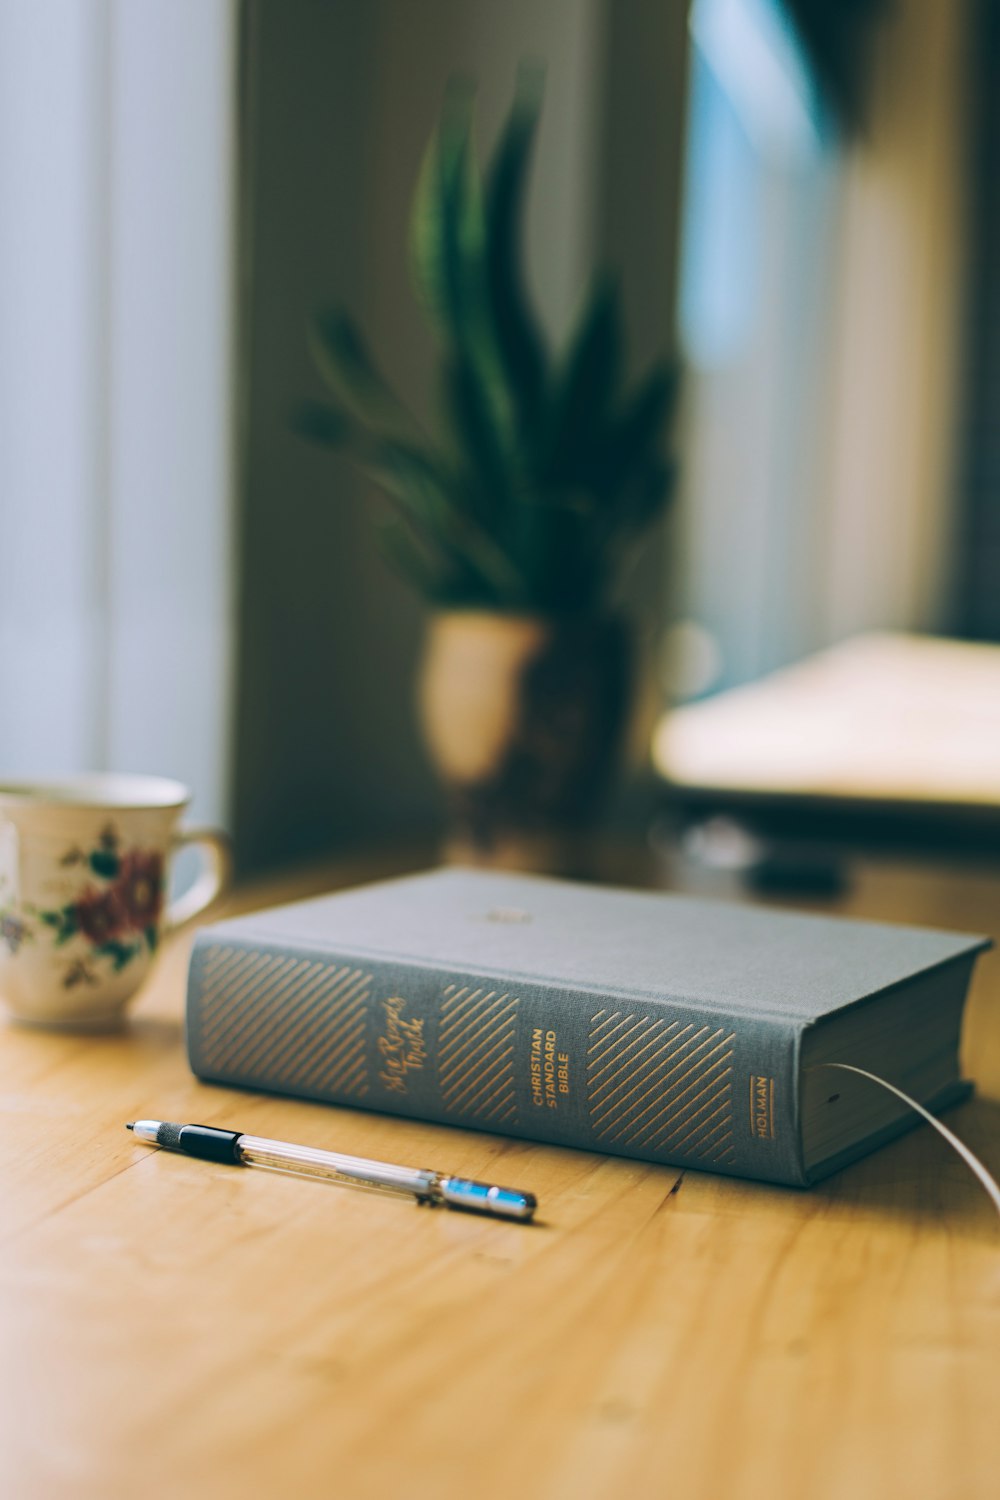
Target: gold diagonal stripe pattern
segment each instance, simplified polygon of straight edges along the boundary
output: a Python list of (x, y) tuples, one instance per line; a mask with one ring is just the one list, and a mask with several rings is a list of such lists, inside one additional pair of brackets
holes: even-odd
[(438, 1076), (445, 1111), (496, 1124), (516, 1118), (513, 1056), (519, 998), (484, 987), (472, 990), (449, 985), (442, 992), (439, 1011), (438, 1048)]
[(249, 995), (241, 1009), (240, 1033), (243, 1044), (225, 1050), (221, 1059), (233, 1075), (247, 1073), (264, 1078), (260, 1071), (263, 1066), (268, 1075), (276, 1064), (287, 1059), (300, 1040), (303, 1024), (307, 1026), (317, 1017), (329, 1018), (329, 1002), (337, 999), (351, 981), (351, 971), (309, 962), (299, 967), (289, 976), (273, 971), (271, 991), (262, 993), (258, 985), (252, 1008)]
[(222, 948), (207, 954), (202, 969), (199, 1043), (204, 1065), (243, 1084), (291, 1090), (322, 1089), (358, 1097), (367, 1092), (367, 1006), (373, 977), (359, 969), (281, 955)]
[[(228, 971), (224, 979), (217, 988), (203, 992), (202, 1034), (206, 1045), (212, 1045), (231, 1024), (234, 1018), (245, 1013), (261, 990), (273, 984), (283, 974), (296, 972), (305, 973), (310, 966), (305, 962), (278, 958), (254, 959), (252, 955), (245, 954), (240, 965)], [(205, 1008), (209, 993), (211, 997), (211, 1014)]]
[(256, 1013), (254, 1006), (263, 991), (281, 989), (284, 978), (303, 980), (318, 968), (311, 961), (286, 959), (276, 956), (262, 956), (244, 952), (241, 964), (236, 968), (228, 968), (217, 987), (205, 986), (202, 1002), (202, 1037), (204, 1046), (210, 1048), (222, 1039), (237, 1018), (240, 1022), (240, 1032), (244, 1037), (249, 1034), (243, 1019), (251, 1020)]
[(299, 1072), (299, 1081), (302, 1086), (316, 1086), (320, 1078), (324, 1076), (331, 1085), (358, 1052), (364, 1048), (366, 1018), (370, 979), (366, 976), (362, 983), (364, 987), (352, 991), (339, 1008), (336, 1028), (329, 1028), (329, 1039), (326, 1045), (306, 1059)]
[(467, 987), (460, 988), (450, 987), (443, 993), (442, 1008), (447, 1009), (450, 1004), (457, 1003), (468, 1004), (474, 1001), (476, 997), (483, 993), (482, 988), (471, 989)]
[(723, 1142), (732, 1137), (732, 1132), (724, 1118), (716, 1126), (713, 1130), (704, 1136), (701, 1148), (696, 1155), (703, 1158), (710, 1153), (716, 1153), (721, 1147)]
[(481, 1070), (496, 1048), (505, 1044), (513, 1028), (516, 1006), (508, 1004), (484, 1020), (469, 1037), (463, 1039), (461, 1047), (449, 1048), (441, 1053), (439, 1077), (445, 1097), (452, 1096), (469, 1076)]
[(459, 988), (449, 987), (442, 994), (439, 1006), (439, 1031), (446, 1030), (467, 1015), (482, 997), (489, 999), (496, 994), (495, 990), (485, 990), (482, 986), (473, 989), (466, 987)]
[(589, 1036), (591, 1046), (588, 1050), (592, 1051), (599, 1043), (602, 1034), (619, 1019), (620, 1013), (616, 1012), (609, 1014), (601, 1010), (592, 1020)]
[(735, 1161), (735, 1148), (731, 1141), (732, 1133), (731, 1129), (725, 1136), (721, 1137), (718, 1143), (718, 1150), (714, 1149), (709, 1153), (706, 1159), (711, 1162), (722, 1163)]
[(474, 990), (463, 1004), (459, 1015), (453, 1015), (447, 1010), (442, 1010), (442, 1020), (439, 1030), (439, 1041), (446, 1039), (459, 1027), (465, 1027), (477, 1018), (508, 998), (506, 994), (500, 996), (497, 1002), (497, 991), (491, 990), (485, 993)]
[(732, 1058), (735, 1033), (675, 1017), (669, 1024), (662, 1014), (600, 1009), (591, 1015), (587, 1043), (586, 1082), (588, 1108), (596, 1138), (671, 1158), (679, 1154), (722, 1163), (734, 1157), (732, 1123)]
[[(670, 1045), (663, 1050), (662, 1061), (647, 1067), (640, 1081), (643, 1091), (634, 1098), (627, 1108), (615, 1110), (615, 1119), (621, 1130), (627, 1125), (633, 1131), (637, 1129), (640, 1121), (652, 1111), (662, 1108), (665, 1098), (675, 1090), (698, 1064), (699, 1055), (711, 1044), (712, 1036), (704, 1037), (705, 1027), (690, 1035), (683, 1035), (693, 1029), (689, 1027), (670, 1040)], [(603, 1120), (608, 1112), (599, 1105), (594, 1112), (595, 1122)], [(651, 1100), (638, 1115), (633, 1116), (633, 1111), (647, 1099)]]
[[(682, 1113), (669, 1113), (667, 1118), (650, 1131), (644, 1131), (641, 1143), (645, 1149), (675, 1150), (690, 1138), (691, 1130), (682, 1136), (681, 1132), (712, 1108), (720, 1097), (724, 1099), (728, 1110), (731, 1103), (731, 1069), (726, 1068), (720, 1087), (716, 1091), (715, 1086), (720, 1080), (714, 1079), (692, 1099), (688, 1101)], [(703, 1117), (699, 1130), (707, 1123)], [(704, 1100), (706, 1092), (711, 1096)]]
[[(333, 976), (317, 963), (303, 963), (285, 975), (274, 975), (274, 987), (267, 992), (267, 1007), (273, 1017), (283, 1026), (282, 1039), (286, 1046), (291, 1046), (292, 1036), (291, 1016), (284, 1006), (290, 995), (294, 995), (294, 1011), (302, 1017), (309, 1013), (309, 1004), (318, 989), (330, 993), (330, 981)], [(239, 1067), (255, 1065), (268, 1045), (268, 1033), (262, 1026), (255, 1033), (250, 1044), (238, 1060)], [(336, 976), (336, 984), (343, 984), (348, 976), (348, 969), (340, 969)]]
[[(318, 1088), (321, 1076), (332, 1086), (336, 1083), (335, 1065), (364, 1047), (367, 1003), (370, 991), (370, 977), (364, 975), (347, 990), (338, 995), (332, 1006), (323, 1001), (323, 1028), (315, 1043), (307, 1050), (301, 1050), (291, 1069), (284, 1067), (290, 1082), (297, 1088)], [(279, 1056), (277, 1063), (280, 1072), (283, 1059)]]
[(661, 1133), (676, 1125), (683, 1126), (697, 1109), (704, 1097), (717, 1083), (716, 1070), (723, 1068), (731, 1053), (727, 1053), (712, 1062), (705, 1074), (699, 1073), (695, 1080), (680, 1094), (665, 1100), (663, 1106), (654, 1117), (644, 1122), (640, 1130), (633, 1138), (633, 1144), (641, 1144), (647, 1148), (656, 1144)]
[[(631, 1101), (630, 1109), (636, 1109), (656, 1085), (650, 1081), (673, 1059), (678, 1055), (691, 1028), (685, 1025), (684, 1031), (673, 1033), (669, 1029), (651, 1040), (636, 1058), (655, 1048), (654, 1056), (643, 1058), (642, 1067), (634, 1073), (627, 1073), (622, 1080), (621, 1069), (598, 1085), (589, 1098), (592, 1116), (610, 1109), (618, 1109), (618, 1104), (611, 1103), (623, 1089), (629, 1089)], [(642, 1095), (637, 1092), (644, 1085), (650, 1085)], [(679, 1022), (672, 1022), (672, 1026), (679, 1026)]]
[[(624, 1028), (629, 1028), (649, 1018), (641, 1017), (637, 1018), (629, 1017), (619, 1020), (615, 1016), (616, 1024), (588, 1049), (588, 1068), (601, 1060), (608, 1052), (613, 1050), (614, 1043), (610, 1039), (617, 1037), (621, 1040), (620, 1034)], [(603, 1049), (591, 1057), (599, 1045)]]
[[(511, 1077), (513, 1070), (513, 1063), (508, 1058), (500, 1072), (496, 1077), (496, 1087), (486, 1095), (485, 1099), (477, 1101), (476, 1107), (483, 1111), (489, 1109), (491, 1113), (494, 1105), (498, 1108), (502, 1107), (504, 1100), (509, 1100), (510, 1093)], [(482, 1092), (486, 1093), (486, 1087)]]
[(441, 1052), (440, 1077), (443, 1094), (449, 1101), (459, 1096), (464, 1080), (479, 1073), (496, 1050), (504, 1050), (509, 1039), (508, 1030), (516, 1011), (516, 1006), (509, 1004), (495, 1017), (490, 1017), (476, 1028), (472, 1036), (461, 1044)]
[(365, 1014), (368, 992), (363, 992), (350, 1007), (345, 1008), (339, 1017), (336, 1031), (323, 1049), (312, 1057), (298, 1072), (298, 1081), (303, 1086), (316, 1087), (322, 1081), (332, 1083), (353, 1065), (353, 1060), (363, 1046), (365, 1034)]
[(495, 990), (483, 995), (479, 992), (472, 992), (467, 1003), (467, 1009), (460, 1014), (448, 1014), (448, 1026), (439, 1028), (439, 1046), (451, 1050), (468, 1037), (471, 1028), (478, 1028), (481, 1024), (492, 1025), (492, 1019), (498, 1011), (506, 1006), (510, 998), (507, 993), (498, 995)]
[(681, 1056), (680, 1060), (661, 1081), (658, 1097), (638, 1116), (632, 1121), (633, 1128), (638, 1128), (641, 1118), (646, 1123), (645, 1118), (660, 1106), (669, 1105), (670, 1110), (676, 1112), (691, 1091), (696, 1089), (727, 1059), (721, 1055), (726, 1047), (728, 1039), (719, 1039), (720, 1033), (716, 1032), (704, 1038)]
[(367, 1077), (357, 1079), (358, 1088), (346, 1087), (355, 1081), (347, 1077), (356, 1064), (363, 1066), (365, 1062), (365, 1016), (361, 1013), (337, 1018), (337, 1033), (339, 1040), (332, 1055), (322, 1060), (312, 1060), (307, 1067), (273, 1069), (266, 1063), (261, 1065), (251, 1077), (258, 1086), (311, 1094), (344, 1093), (360, 1096), (367, 1092)]
[[(723, 1086), (696, 1114), (704, 1116), (697, 1125), (692, 1125), (678, 1140), (676, 1129), (667, 1139), (667, 1143), (673, 1149), (681, 1150), (696, 1134), (699, 1142), (708, 1134), (715, 1134), (708, 1131), (708, 1126), (722, 1115), (727, 1121), (730, 1117), (727, 1099), (732, 1090)], [(721, 1099), (721, 1103), (716, 1102)]]
[[(599, 1102), (603, 1106), (613, 1099), (621, 1088), (628, 1086), (629, 1079), (622, 1080), (617, 1062), (614, 1059), (601, 1070), (592, 1072), (588, 1080), (588, 1091), (592, 1110), (596, 1108)], [(645, 1067), (643, 1060), (651, 1061), (645, 1056), (653, 1051), (654, 1058), (662, 1054), (663, 1037), (659, 1035), (665, 1025), (661, 1019), (644, 1028), (643, 1034), (637, 1038), (638, 1047), (632, 1054), (635, 1070), (642, 1071)]]
[(210, 950), (203, 960), (204, 983), (215, 993), (219, 993), (229, 974), (240, 967), (246, 960), (246, 951), (241, 949), (222, 948)]
[[(668, 1025), (661, 1019), (654, 1023), (646, 1034), (649, 1039), (635, 1056), (636, 1063), (649, 1050), (656, 1048), (658, 1057), (662, 1052), (664, 1043), (669, 1036), (672, 1045), (679, 1038), (671, 1035), (680, 1022), (673, 1022)], [(625, 1086), (628, 1080), (613, 1087), (617, 1075), (613, 1075), (596, 1084), (596, 1074), (591, 1082), (589, 1093), (592, 1104), (596, 1106), (599, 1099), (602, 1104)]]
[(516, 1001), (503, 994), (489, 1009), (470, 1018), (468, 1031), (460, 1035), (454, 1035), (446, 1042), (439, 1042), (440, 1056), (440, 1073), (443, 1086), (447, 1088), (452, 1074), (467, 1066), (470, 1054), (473, 1050), (482, 1046), (482, 1039), (488, 1034), (493, 1034), (504, 1020), (516, 1010)]
[(225, 1055), (229, 1060), (236, 1042), (248, 1042), (267, 1015), (258, 1008), (261, 993), (270, 988), (281, 988), (282, 979), (287, 976), (303, 978), (309, 971), (308, 965), (271, 962), (258, 966), (246, 961), (241, 970), (230, 976), (226, 988), (216, 992), (206, 991), (203, 998), (201, 1036), (205, 1053)]
[(271, 987), (263, 992), (258, 985), (252, 1003), (254, 1012), (244, 1011), (241, 1023), (241, 1032), (245, 1033), (243, 1043), (232, 1048), (227, 1057), (227, 1066), (234, 1070), (252, 1069), (273, 1053), (277, 1043), (283, 1046), (287, 1029), (294, 1024), (301, 1011), (309, 1009), (316, 1003), (324, 1004), (336, 999), (352, 981), (352, 975), (343, 976), (343, 971), (324, 970), (324, 966), (311, 964), (289, 974), (276, 970)]
[(484, 1026), (490, 1026), (498, 1011), (508, 1008), (513, 998), (506, 992), (499, 994), (494, 990), (479, 998), (481, 992), (475, 991), (470, 994), (461, 1011), (456, 1014), (454, 1010), (448, 1012), (448, 1027), (439, 1028), (438, 1036), (439, 1048), (452, 1056), (457, 1056), (467, 1040)]
[(214, 983), (218, 983), (229, 969), (236, 963), (246, 958), (246, 950), (241, 948), (212, 947), (204, 955), (202, 961), (206, 974)]
[[(667, 1092), (676, 1086), (670, 1081), (708, 1042), (698, 1040), (700, 1033), (696, 1033), (677, 1044), (661, 1048), (656, 1059), (649, 1060), (641, 1069), (632, 1089), (620, 1099), (614, 1101), (604, 1098), (594, 1101), (592, 1116), (595, 1124), (610, 1130), (614, 1124), (619, 1131), (637, 1129), (641, 1118), (661, 1106)], [(621, 1088), (632, 1081), (631, 1070), (627, 1070)], [(644, 1103), (645, 1107), (636, 1116), (635, 1112)]]
[(302, 1088), (322, 1093), (337, 1091), (363, 1095), (367, 1087), (367, 1080), (359, 1075), (359, 1069), (363, 1069), (365, 1064), (365, 1012), (363, 1008), (347, 1022), (341, 1044), (334, 1052), (321, 1061), (316, 1063), (310, 1071), (302, 1077), (300, 1084)]
[[(710, 1036), (693, 1051), (703, 1053), (692, 1062), (693, 1053), (689, 1053), (661, 1081), (657, 1096), (647, 1108), (629, 1122), (633, 1142), (665, 1116), (675, 1117), (687, 1110), (688, 1105), (694, 1102), (687, 1097), (709, 1079), (731, 1056), (731, 1052), (720, 1055), (725, 1042), (719, 1043), (707, 1053), (702, 1050), (714, 1040)], [(679, 1067), (685, 1068), (677, 1077)]]
[(489, 1072), (474, 1080), (463, 1093), (454, 1100), (453, 1107), (456, 1111), (478, 1112), (485, 1102), (493, 1099), (496, 1093), (507, 1093), (507, 1075), (513, 1073), (513, 1063), (510, 1057), (501, 1056), (494, 1064)]
[[(614, 1042), (609, 1043), (608, 1047), (588, 1060), (588, 1079), (590, 1083), (596, 1085), (597, 1080), (612, 1070), (616, 1070), (621, 1053), (620, 1046), (628, 1042), (630, 1052), (634, 1053), (634, 1047), (643, 1040), (646, 1034), (657, 1027), (657, 1023), (645, 1018), (641, 1018), (626, 1026)], [(602, 1067), (598, 1067), (610, 1054), (610, 1060)]]
[[(308, 960), (299, 960), (278, 954), (262, 955), (251, 950), (229, 950), (231, 956), (228, 962), (206, 972), (204, 987), (205, 996), (211, 995), (212, 1011), (217, 1024), (223, 1023), (233, 1004), (242, 1001), (247, 986), (261, 981), (268, 982), (275, 973), (309, 968)], [(212, 1033), (206, 1017), (206, 1036)]]
[[(279, 1056), (272, 1059), (276, 1077), (279, 1070), (290, 1075), (300, 1068), (309, 1057), (314, 1056), (326, 1033), (326, 1007), (313, 1005), (316, 987), (315, 983), (308, 991), (304, 990), (299, 1001), (300, 1017), (296, 1024), (289, 1029)], [(328, 1003), (333, 997), (345, 1005), (349, 997), (342, 984), (345, 979), (352, 986), (351, 970), (339, 970), (337, 976), (337, 988), (324, 992), (324, 998)], [(363, 976), (361, 983), (367, 983), (368, 976)]]
[(637, 1067), (639, 1059), (648, 1049), (644, 1047), (630, 1050), (628, 1070), (624, 1071), (621, 1066), (621, 1058), (616, 1058), (600, 1070), (593, 1070), (588, 1075), (588, 1093), (592, 1114), (603, 1110), (606, 1099), (621, 1085), (626, 1085), (633, 1080), (637, 1071), (641, 1074), (640, 1083), (649, 1070), (659, 1065), (661, 1059), (665, 1061), (683, 1055), (701, 1034), (688, 1035), (693, 1029), (690, 1025), (675, 1034), (661, 1040), (652, 1057), (647, 1058), (641, 1067)]
[(484, 1078), (488, 1085), (509, 1059), (509, 1048), (506, 1040), (502, 1035), (495, 1039), (491, 1047), (478, 1056), (476, 1070), (470, 1075), (465, 1073), (455, 1087), (448, 1090), (448, 1102), (453, 1109), (463, 1108), (470, 1093), (482, 1084)]
[(308, 1014), (314, 997), (320, 991), (325, 999), (334, 998), (349, 981), (349, 972), (324, 970), (324, 966), (310, 963), (295, 968), (291, 973), (275, 972), (271, 987), (265, 994), (258, 990), (254, 999), (253, 1025), (247, 1025), (250, 1015), (244, 1020), (245, 1038), (243, 1045), (230, 1051), (227, 1062), (233, 1068), (252, 1067), (273, 1050), (277, 1039), (285, 1043), (289, 1029), (301, 1014)]

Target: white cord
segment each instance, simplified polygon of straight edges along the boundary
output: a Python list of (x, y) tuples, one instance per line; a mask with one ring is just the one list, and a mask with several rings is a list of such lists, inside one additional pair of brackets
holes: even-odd
[(881, 1086), (907, 1104), (927, 1121), (953, 1148), (979, 1180), (1000, 1216), (1000, 1186), (986, 1167), (965, 1143), (927, 1109), (900, 1089), (879, 1076), (850, 1064), (834, 1062), (816, 1064), (815, 1067), (837, 1068), (857, 1074)]

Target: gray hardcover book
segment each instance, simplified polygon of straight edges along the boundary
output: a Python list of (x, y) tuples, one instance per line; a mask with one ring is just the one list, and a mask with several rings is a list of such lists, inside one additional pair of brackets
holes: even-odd
[(904, 1130), (915, 1118), (892, 1096), (856, 1075), (822, 1066), (840, 1060), (883, 1075), (933, 1109), (965, 1097), (958, 1059), (961, 1017), (973, 963), (986, 938), (501, 874), (446, 869), (307, 901), (204, 928), (196, 938), (189, 973), (187, 1032), (191, 1066), (204, 1079), (627, 1156), (803, 1186)]

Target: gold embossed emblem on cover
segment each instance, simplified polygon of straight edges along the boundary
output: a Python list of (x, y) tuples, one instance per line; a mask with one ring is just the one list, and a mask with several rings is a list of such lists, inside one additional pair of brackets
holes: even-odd
[(600, 1011), (591, 1017), (587, 1058), (587, 1096), (589, 1113), (597, 1138), (607, 1144), (643, 1151), (701, 1157), (707, 1164), (733, 1161), (732, 1066), (734, 1032), (649, 1015)]

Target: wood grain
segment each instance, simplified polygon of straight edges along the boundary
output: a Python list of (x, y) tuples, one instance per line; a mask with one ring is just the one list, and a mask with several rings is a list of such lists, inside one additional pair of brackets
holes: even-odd
[[(1000, 1234), (985, 1194), (929, 1131), (921, 1130), (807, 1194), (202, 1085), (188, 1074), (180, 1036), (185, 950), (169, 951), (124, 1033), (99, 1039), (53, 1035), (7, 1025), (0, 1033), (0, 1494), (7, 1500), (130, 1500), (162, 1496), (431, 1497), (680, 1495), (689, 1500), (848, 1500), (905, 1493), (912, 1500), (983, 1500), (996, 1494), (1000, 1459)], [(193, 1119), (521, 1184), (539, 1193), (543, 1222), (530, 1229), (423, 1209), (375, 1194), (209, 1165), (139, 1147), (121, 1127), (138, 1113)], [(863, 866), (847, 907), (867, 915), (980, 930), (1000, 927), (1000, 877), (987, 871)], [(955, 1127), (1000, 1170), (1000, 958), (989, 954), (976, 977), (965, 1052), (984, 1093), (950, 1117)], [(297, 893), (288, 884), (257, 889), (243, 904)]]

